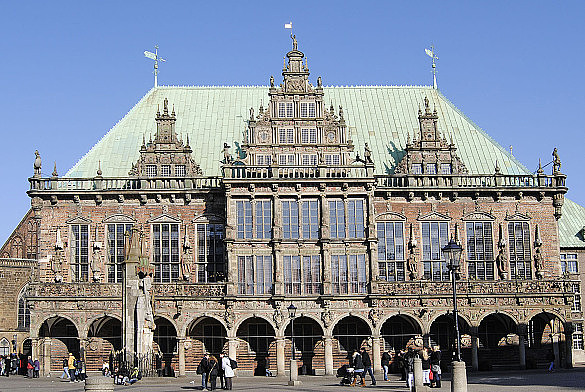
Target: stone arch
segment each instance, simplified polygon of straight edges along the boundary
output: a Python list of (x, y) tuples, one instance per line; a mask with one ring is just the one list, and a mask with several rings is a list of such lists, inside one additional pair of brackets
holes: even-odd
[(266, 376), (266, 369), (275, 368), (276, 362), (276, 330), (271, 322), (264, 317), (256, 316), (246, 318), (240, 322), (236, 330), (236, 336), (238, 341), (237, 356), (239, 362), (238, 366), (244, 374)]
[[(497, 313), (491, 313), (483, 317), (478, 328), (478, 335), (480, 343), (480, 347), (489, 348), (494, 348), (515, 344), (508, 339), (509, 335), (517, 335), (517, 321), (507, 314), (502, 312)], [(504, 337), (507, 340), (503, 341)]]
[(554, 317), (556, 317), (561, 323), (565, 323), (566, 321), (565, 317), (559, 312), (553, 309), (548, 309), (544, 310), (537, 310), (530, 312), (525, 321), (527, 323), (532, 319), (537, 316), (544, 314)]
[(395, 314), (386, 318), (384, 322), (380, 324), (380, 335), (384, 342), (384, 349), (387, 351), (403, 349), (419, 345), (421, 343), (416, 341), (416, 337), (422, 337), (423, 331), (421, 323), (415, 318), (409, 315), (403, 314)]
[(500, 314), (505, 316), (511, 319), (516, 325), (520, 324), (520, 320), (512, 314), (508, 312), (504, 311), (497, 311), (495, 312), (487, 312), (481, 315), (477, 322), (476, 321), (478, 328), (481, 323), (482, 323), (484, 319), (492, 315), (495, 315)]
[(406, 314), (398, 312), (394, 312), (384, 315), (380, 320), (378, 324), (378, 328), (374, 331), (379, 334), (382, 334), (382, 327), (387, 320), (395, 316), (403, 316), (407, 317), (416, 323), (418, 327), (422, 332), (420, 333), (424, 333), (425, 329), (423, 323), (420, 319), (409, 314)]
[(42, 362), (49, 364), (51, 371), (55, 371), (62, 370), (62, 360), (68, 357), (68, 353), (72, 353), (78, 359), (81, 353), (79, 335), (79, 328), (73, 320), (65, 316), (53, 314), (43, 319), (38, 328), (38, 336), (42, 339), (51, 339), (50, 352), (48, 357), (44, 357)]
[[(323, 333), (324, 335), (327, 330), (323, 324), (322, 320), (318, 317), (316, 315), (310, 314), (302, 314), (296, 317), (295, 316), (295, 320), (302, 317), (309, 319), (313, 321), (320, 326)], [(286, 336), (285, 333), (289, 328), (290, 322), (291, 321), (288, 316), (289, 315), (285, 315), (286, 321), (280, 328), (277, 332), (279, 332), (281, 335)]]
[(348, 362), (353, 352), (363, 347), (369, 348), (372, 332), (372, 326), (362, 317), (350, 314), (337, 320), (333, 327), (332, 333), (334, 340), (333, 354), (334, 358), (334, 369)]
[[(430, 325), (427, 345), (432, 346), (439, 345), (443, 353), (443, 362), (449, 362), (452, 358), (449, 356), (456, 351), (456, 337), (453, 313), (444, 313), (436, 316), (432, 321)], [(471, 348), (471, 325), (468, 320), (460, 314), (458, 314), (459, 330), (461, 341), (461, 349), (463, 357)]]
[(111, 354), (122, 349), (122, 322), (117, 316), (104, 314), (92, 319), (88, 322), (84, 332), (87, 339), (85, 346), (85, 350), (86, 366), (88, 370), (100, 370), (103, 362), (109, 360)]
[(333, 335), (333, 331), (339, 322), (345, 318), (349, 317), (353, 317), (362, 321), (367, 325), (369, 329), (371, 334), (375, 329), (369, 320), (365, 317), (359, 314), (347, 313), (349, 314), (343, 314), (334, 319), (329, 328), (329, 329)]
[(192, 319), (187, 325), (184, 336), (188, 339), (185, 345), (185, 359), (186, 371), (195, 371), (203, 355), (207, 352), (215, 356), (219, 360), (219, 354), (228, 351), (227, 340), (227, 329), (223, 321), (213, 316), (203, 315)]
[(323, 342), (324, 329), (316, 319), (305, 314), (295, 318), (293, 324), (291, 319), (284, 330), (284, 335), (286, 339), (285, 352), (285, 357), (289, 358), (293, 351), (292, 341), (291, 326), (294, 333), (294, 344), (295, 356), (300, 365), (303, 369), (302, 374), (316, 374), (318, 369), (324, 371), (324, 340)]
[(237, 322), (232, 329), (233, 332), (237, 334), (237, 332), (241, 325), (251, 318), (255, 318), (262, 319), (268, 323), (272, 327), (275, 332), (279, 330), (278, 329), (275, 324), (273, 320), (269, 317), (265, 315), (259, 314), (253, 314), (252, 316), (246, 317), (243, 318), (238, 321)]
[(174, 376), (174, 369), (178, 368), (178, 351), (177, 326), (172, 320), (164, 316), (155, 316), (154, 319), (156, 327), (154, 331), (154, 349), (162, 356), (161, 373), (164, 376)]

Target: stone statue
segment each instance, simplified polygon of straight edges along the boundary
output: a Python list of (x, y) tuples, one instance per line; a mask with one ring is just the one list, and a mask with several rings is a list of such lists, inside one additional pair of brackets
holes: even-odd
[(270, 87), (274, 87), (274, 78), (272, 75), (270, 78)]
[(293, 42), (293, 50), (298, 50), (298, 44), (296, 39), (296, 35), (293, 35), (291, 32), (291, 38)]
[(63, 280), (62, 272), (64, 259), (64, 248), (63, 243), (61, 239), (60, 229), (57, 229), (56, 238), (55, 248), (55, 252), (51, 260), (51, 269), (54, 274), (54, 281), (57, 283), (62, 282)]
[(496, 257), (496, 264), (500, 278), (504, 280), (508, 278), (508, 262), (507, 257), (505, 253), (505, 247), (500, 246), (499, 249), (498, 255)]
[(183, 244), (184, 252), (184, 256), (181, 261), (181, 272), (182, 276), (185, 281), (189, 281), (192, 273), (192, 262), (193, 258), (192, 253), (192, 247), (189, 241), (188, 234), (185, 234), (184, 245)]
[(38, 150), (35, 150), (35, 158), (33, 168), (34, 166), (34, 176), (37, 177), (41, 177), (41, 158), (40, 154)]
[(413, 235), (413, 227), (411, 223), (410, 228), (410, 232), (408, 246), (408, 251), (409, 253), (407, 259), (407, 270), (409, 271), (409, 275), (411, 280), (415, 280), (419, 278), (418, 268), (418, 264), (416, 258), (415, 250), (417, 246), (417, 242)]
[(252, 106), (250, 109), (250, 120), (253, 121), (254, 119), (254, 109)]
[(333, 318), (332, 312), (327, 308), (321, 313), (321, 318), (325, 327), (328, 328), (332, 324)]
[(100, 267), (101, 263), (100, 248), (94, 244), (92, 254), (90, 265), (90, 268), (92, 272), (92, 280), (95, 282), (99, 282), (101, 279), (101, 271)]
[(223, 163), (226, 164), (230, 164), (232, 161), (233, 160), (229, 152), (229, 149), (232, 147), (225, 143), (224, 142), (223, 150), (223, 154), (224, 158)]
[(554, 148), (552, 155), (553, 157), (553, 174), (558, 173), (560, 172), (561, 168), (561, 161), (558, 155), (557, 148)]
[(322, 87), (322, 79), (320, 75), (317, 79), (317, 85), (318, 87)]
[(154, 330), (156, 329), (156, 325), (154, 321), (154, 314), (152, 306), (152, 277), (147, 275), (139, 280), (139, 293), (136, 305), (137, 341), (138, 339), (136, 350), (139, 353), (146, 353), (151, 351), (153, 346)]
[(369, 149), (368, 143), (365, 143), (365, 148), (364, 153), (365, 163), (372, 163), (371, 152), (370, 147)]
[(534, 260), (535, 270), (535, 274), (537, 279), (543, 279), (544, 260), (540, 247), (537, 247), (535, 250)]

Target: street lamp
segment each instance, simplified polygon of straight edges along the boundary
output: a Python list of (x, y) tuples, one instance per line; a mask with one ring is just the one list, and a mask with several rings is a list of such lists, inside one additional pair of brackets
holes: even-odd
[(291, 337), (292, 345), (291, 347), (292, 355), (290, 363), (290, 379), (288, 385), (292, 386), (299, 385), (301, 381), (298, 381), (298, 368), (296, 363), (295, 354), (294, 331), (294, 319), (296, 315), (297, 307), (292, 304), (287, 308), (289, 316), (291, 320)]
[(461, 361), (461, 342), (459, 330), (456, 291), (456, 273), (460, 267), (460, 261), (462, 253), (462, 247), (458, 243), (455, 236), (455, 239), (451, 238), (449, 242), (442, 250), (447, 266), (450, 271), (452, 276), (453, 294), (453, 311), (456, 334), (456, 360), (452, 362), (452, 366), (453, 376), (451, 386), (451, 392), (467, 392), (467, 380), (466, 376), (465, 363)]

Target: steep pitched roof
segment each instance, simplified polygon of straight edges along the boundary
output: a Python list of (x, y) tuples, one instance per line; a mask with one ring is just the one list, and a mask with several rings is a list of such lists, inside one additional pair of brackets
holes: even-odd
[(585, 208), (574, 202), (566, 198), (562, 210), (562, 215), (558, 222), (560, 242), (560, 247), (575, 248), (585, 248), (585, 239), (581, 231), (585, 225)]
[[(156, 129), (155, 116), (157, 107), (166, 97), (175, 108), (177, 117), (176, 132), (185, 138), (188, 133), (193, 149), (193, 157), (201, 166), (204, 175), (220, 176), (220, 162), (223, 143), (227, 142), (236, 147), (242, 141), (250, 107), (258, 108), (263, 101), (266, 106), (268, 99), (268, 87), (260, 86), (219, 87), (177, 87), (165, 86), (151, 89), (100, 141), (67, 172), (66, 177), (91, 177), (95, 175), (100, 160), (103, 176), (126, 176), (133, 162), (137, 161), (143, 136), (154, 135)], [(459, 154), (471, 174), (492, 174), (497, 160), (504, 174), (527, 174), (528, 170), (463, 114), (437, 90), (424, 86), (354, 86), (348, 87), (324, 87), (324, 99), (328, 106), (330, 102), (336, 107), (343, 106), (346, 120), (357, 151), (363, 152), (363, 146), (367, 141), (372, 151), (372, 157), (378, 174), (393, 173), (395, 167), (403, 156), (408, 134), (412, 137), (418, 126), (417, 112), (426, 95), (439, 114), (438, 127), (448, 140), (452, 137)]]

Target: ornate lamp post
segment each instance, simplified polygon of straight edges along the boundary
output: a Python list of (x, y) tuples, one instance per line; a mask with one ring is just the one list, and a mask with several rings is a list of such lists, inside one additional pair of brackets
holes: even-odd
[(456, 290), (456, 273), (460, 267), (460, 261), (462, 253), (462, 248), (457, 241), (452, 238), (446, 246), (441, 249), (445, 257), (447, 267), (450, 271), (452, 276), (453, 292), (453, 311), (456, 335), (456, 359), (452, 363), (452, 375), (451, 392), (467, 392), (467, 383), (465, 366), (465, 362), (461, 361), (461, 342), (458, 321), (457, 301)]
[(294, 319), (296, 315), (297, 307), (292, 304), (287, 308), (289, 316), (291, 320), (291, 339), (292, 343), (291, 348), (291, 352), (292, 354), (290, 364), (290, 379), (288, 385), (292, 386), (299, 385), (301, 381), (298, 381), (298, 368), (296, 363), (295, 354), (294, 331)]

